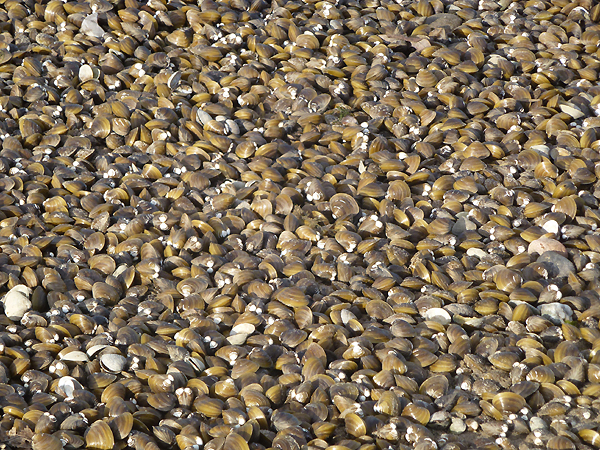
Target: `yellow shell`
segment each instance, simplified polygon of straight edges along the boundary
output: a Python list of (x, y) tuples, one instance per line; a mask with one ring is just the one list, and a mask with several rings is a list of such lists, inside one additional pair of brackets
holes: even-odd
[(492, 400), (492, 405), (500, 411), (516, 413), (522, 409), (527, 406), (525, 399), (521, 396), (517, 394), (510, 392), (504, 392), (495, 395)]
[(60, 439), (53, 435), (44, 433), (39, 434), (35, 434), (32, 439), (31, 446), (33, 450), (61, 450), (64, 448), (62, 443)]
[(423, 425), (428, 425), (430, 418), (430, 413), (428, 409), (422, 406), (417, 405), (414, 403), (410, 403), (403, 408), (402, 415), (403, 417), (407, 417)]
[(355, 414), (351, 413), (345, 416), (345, 426), (346, 432), (352, 436), (356, 437), (360, 437), (365, 435), (367, 431), (366, 426), (362, 418)]
[(107, 423), (103, 421), (96, 421), (89, 428), (85, 436), (86, 445), (88, 449), (103, 450), (108, 450), (113, 449), (115, 444), (113, 432)]

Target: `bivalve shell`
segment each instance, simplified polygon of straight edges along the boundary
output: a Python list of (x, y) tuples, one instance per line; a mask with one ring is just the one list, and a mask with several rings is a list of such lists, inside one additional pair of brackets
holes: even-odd
[(100, 420), (93, 423), (85, 435), (85, 441), (87, 448), (98, 450), (109, 450), (114, 448), (115, 442), (113, 433), (109, 426), (106, 422)]

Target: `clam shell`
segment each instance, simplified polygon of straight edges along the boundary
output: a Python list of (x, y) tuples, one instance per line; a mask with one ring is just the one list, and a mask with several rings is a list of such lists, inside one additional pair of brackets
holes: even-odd
[(552, 370), (546, 366), (539, 366), (532, 369), (527, 375), (526, 380), (541, 383), (553, 383), (555, 380), (555, 376)]
[(249, 450), (248, 444), (244, 438), (238, 434), (232, 433), (226, 437), (224, 444), (224, 448), (230, 448), (233, 450)]
[(590, 429), (583, 429), (578, 432), (579, 436), (583, 441), (596, 447), (600, 447), (600, 435), (597, 431)]
[(561, 436), (554, 436), (548, 440), (546, 445), (548, 450), (575, 450), (576, 448), (575, 443), (567, 437)]
[(316, 422), (312, 424), (312, 429), (318, 439), (322, 439), (324, 440), (331, 436), (335, 429), (336, 428), (335, 424), (330, 423), (326, 422)]
[(330, 201), (330, 205), (333, 216), (338, 219), (343, 219), (349, 216), (352, 216), (356, 214), (360, 211), (358, 204), (354, 198), (347, 194), (336, 194), (331, 197)]
[(53, 435), (44, 433), (34, 435), (31, 441), (31, 446), (33, 450), (40, 450), (44, 449), (51, 450), (61, 450), (64, 448), (63, 444), (59, 438)]
[(489, 361), (497, 368), (501, 370), (507, 371), (507, 372), (511, 370), (514, 364), (520, 361), (520, 359), (518, 355), (512, 352), (503, 351), (499, 351), (489, 356)]
[(400, 403), (397, 396), (392, 392), (383, 392), (379, 399), (374, 407), (375, 412), (391, 416), (395, 416), (399, 415), (400, 411)]
[(113, 418), (109, 424), (114, 436), (117, 440), (121, 439), (125, 439), (130, 433), (133, 427), (134, 421), (132, 414), (128, 412), (126, 412)]
[(425, 394), (429, 396), (434, 399), (436, 399), (446, 394), (448, 390), (449, 384), (447, 377), (441, 375), (437, 375), (429, 378), (422, 383), (419, 389), (420, 393)]
[(85, 440), (87, 448), (101, 450), (106, 450), (113, 449), (115, 444), (114, 436), (112, 431), (107, 423), (103, 421), (96, 421), (89, 428), (85, 436)]
[(352, 436), (356, 437), (360, 437), (365, 435), (367, 431), (366, 426), (362, 418), (355, 414), (352, 413), (345, 416), (345, 426), (346, 432)]
[(220, 417), (223, 407), (223, 402), (217, 399), (213, 399), (205, 396), (206, 397), (200, 397), (195, 400), (193, 406), (194, 410), (208, 417)]
[(175, 406), (177, 402), (177, 397), (170, 393), (155, 393), (148, 396), (147, 400), (149, 405), (159, 411), (168, 411), (172, 410)]
[(428, 409), (422, 406), (417, 405), (414, 403), (410, 403), (405, 406), (401, 414), (403, 417), (407, 417), (423, 425), (428, 425), (430, 418), (430, 413)]
[(103, 369), (110, 373), (116, 373), (121, 371), (125, 368), (127, 364), (127, 360), (124, 356), (112, 353), (108, 353), (103, 355), (99, 358), (100, 363)]
[(516, 413), (527, 406), (525, 399), (521, 396), (517, 394), (510, 392), (504, 392), (495, 395), (492, 400), (492, 405), (500, 411), (508, 413), (509, 412)]

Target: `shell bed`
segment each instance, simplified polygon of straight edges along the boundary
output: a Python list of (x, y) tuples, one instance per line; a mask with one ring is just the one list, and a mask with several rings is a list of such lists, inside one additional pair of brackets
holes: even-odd
[(597, 0), (222, 0), (0, 0), (0, 450), (588, 450), (600, 447), (600, 5)]

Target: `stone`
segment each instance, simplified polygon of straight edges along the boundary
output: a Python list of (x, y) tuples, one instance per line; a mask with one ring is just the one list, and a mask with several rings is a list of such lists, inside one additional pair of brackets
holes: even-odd
[(32, 304), (30, 297), (32, 293), (32, 289), (24, 285), (17, 285), (12, 288), (5, 296), (3, 299), (5, 315), (12, 321), (20, 321), (26, 313), (32, 309)]
[(437, 322), (445, 326), (451, 324), (451, 317), (449, 313), (445, 309), (441, 308), (429, 308), (423, 315), (425, 320)]
[(444, 309), (450, 313), (453, 316), (458, 314), (458, 315), (466, 317), (472, 317), (476, 315), (476, 314), (472, 306), (466, 304), (455, 303), (444, 306)]
[(552, 251), (556, 252), (565, 257), (569, 256), (564, 245), (558, 241), (554, 239), (548, 238), (540, 238), (531, 242), (528, 247), (528, 253), (531, 255), (536, 253), (540, 255), (544, 254), (545, 252)]
[(229, 336), (226, 338), (227, 342), (231, 345), (242, 345), (246, 342), (246, 338), (250, 335), (242, 333), (237, 333), (239, 334), (233, 334)]
[(434, 14), (426, 18), (425, 23), (430, 25), (432, 28), (443, 27), (448, 27), (453, 30), (461, 25), (462, 25), (462, 21), (458, 15), (447, 13), (437, 13), (439, 14)]
[(556, 302), (554, 303), (550, 303), (544, 304), (539, 307), (541, 315), (552, 322), (557, 325), (567, 320), (571, 320), (573, 316), (573, 312), (571, 308), (567, 305), (560, 303)]
[(431, 415), (430, 421), (430, 425), (441, 428), (447, 428), (450, 424), (451, 420), (451, 416), (449, 412), (445, 411), (438, 411)]
[(538, 417), (532, 417), (529, 421), (529, 426), (532, 432), (533, 432), (537, 430), (545, 430), (549, 427), (548, 426), (544, 420), (542, 418)]
[(543, 263), (549, 273), (549, 278), (565, 278), (576, 272), (574, 264), (558, 252), (554, 251), (547, 251), (537, 259), (537, 263)]
[(458, 236), (466, 231), (476, 230), (477, 227), (475, 223), (471, 221), (466, 217), (459, 217), (452, 227), (452, 235)]
[(467, 427), (463, 419), (458, 418), (453, 418), (449, 428), (450, 432), (457, 434), (460, 434), (466, 431)]

